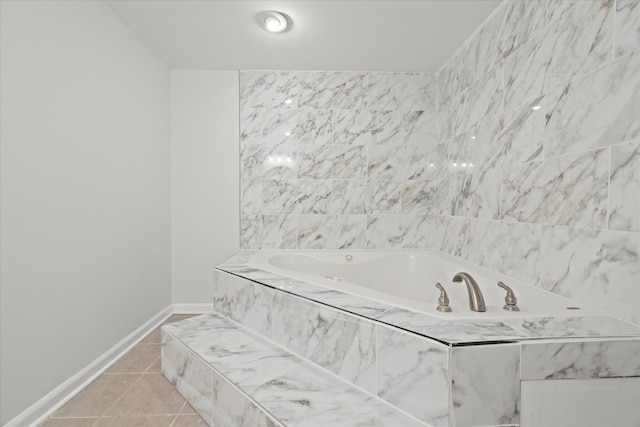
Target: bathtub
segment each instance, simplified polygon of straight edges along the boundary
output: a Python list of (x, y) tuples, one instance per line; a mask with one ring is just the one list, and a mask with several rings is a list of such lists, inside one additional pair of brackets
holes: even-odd
[[(434, 251), (388, 251), (366, 250), (340, 251), (307, 251), (261, 250), (252, 256), (247, 264), (251, 267), (349, 294), (445, 319), (504, 319), (522, 317), (586, 316), (600, 314), (571, 300), (517, 280)], [(467, 290), (464, 282), (452, 282), (452, 277), (459, 272), (467, 272), (473, 276), (481, 289), (486, 305), (486, 312), (470, 311)], [(512, 312), (503, 309), (506, 291), (497, 286), (498, 281), (502, 281), (512, 288), (517, 298), (520, 311)], [(436, 310), (440, 293), (435, 286), (436, 282), (441, 283), (449, 296), (452, 312), (444, 313)]]

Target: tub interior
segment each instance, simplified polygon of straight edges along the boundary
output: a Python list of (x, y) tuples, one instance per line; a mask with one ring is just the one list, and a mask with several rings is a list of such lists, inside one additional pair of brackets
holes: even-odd
[[(498, 319), (522, 317), (546, 317), (595, 315), (600, 313), (571, 300), (517, 280), (439, 253), (428, 251), (371, 251), (259, 251), (249, 260), (249, 265), (283, 276), (376, 301), (445, 319)], [(469, 309), (467, 289), (464, 283), (451, 281), (455, 274), (463, 271), (469, 273), (475, 278), (483, 294), (487, 308), (487, 312), (474, 312)], [(518, 300), (519, 312), (510, 312), (503, 309), (506, 292), (496, 285), (501, 280), (513, 289)], [(441, 283), (450, 298), (451, 313), (443, 313), (436, 310), (440, 293), (435, 286), (436, 282)]]

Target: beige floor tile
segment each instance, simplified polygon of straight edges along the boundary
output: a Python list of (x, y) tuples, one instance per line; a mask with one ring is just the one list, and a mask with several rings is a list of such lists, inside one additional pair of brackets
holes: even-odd
[(116, 374), (110, 375), (104, 374), (99, 377), (93, 382), (74, 397), (55, 413), (52, 417), (87, 417), (103, 415), (125, 393), (140, 376), (136, 374)]
[(140, 344), (161, 344), (161, 331), (160, 327), (159, 327), (154, 330), (141, 341)]
[(169, 416), (135, 416), (113, 417), (102, 417), (95, 427), (167, 427), (171, 426), (175, 416), (171, 415)]
[(112, 366), (107, 371), (107, 373), (141, 373), (146, 371), (156, 360), (160, 355), (160, 344), (139, 344), (134, 347)]
[(190, 427), (203, 426), (207, 426), (207, 423), (198, 415), (178, 415), (175, 420), (171, 427)]
[(149, 367), (145, 373), (160, 373), (161, 371), (161, 357), (159, 356), (153, 364)]
[(100, 418), (51, 418), (42, 423), (37, 427), (93, 427)]
[(167, 380), (162, 374), (144, 374), (116, 404), (106, 415), (111, 416), (134, 415), (161, 415), (178, 414), (185, 400)]
[(184, 414), (188, 415), (197, 414), (196, 410), (187, 402), (185, 402), (185, 404), (181, 410), (180, 409), (180, 414)]

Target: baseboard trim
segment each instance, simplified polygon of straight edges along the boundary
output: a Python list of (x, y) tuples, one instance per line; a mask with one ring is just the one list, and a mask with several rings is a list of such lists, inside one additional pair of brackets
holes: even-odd
[(200, 314), (209, 313), (213, 311), (213, 303), (177, 303), (173, 304), (173, 314)]
[(63, 383), (27, 409), (4, 425), (4, 427), (16, 427), (33, 426), (42, 422), (99, 376), (134, 346), (140, 342), (143, 338), (160, 325), (174, 313), (174, 305), (169, 305), (158, 313), (129, 335), (83, 369)]

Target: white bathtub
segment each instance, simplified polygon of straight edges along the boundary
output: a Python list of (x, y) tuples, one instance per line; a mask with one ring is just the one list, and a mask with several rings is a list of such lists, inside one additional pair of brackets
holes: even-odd
[[(443, 318), (454, 319), (493, 319), (521, 317), (574, 316), (594, 315), (596, 312), (573, 301), (541, 289), (439, 253), (430, 251), (385, 251), (365, 250), (343, 251), (299, 251), (263, 250), (258, 252), (249, 260), (248, 265), (259, 269), (381, 302)], [(481, 313), (470, 311), (466, 285), (462, 282), (452, 282), (452, 277), (459, 272), (467, 272), (474, 277), (483, 294), (487, 310)], [(503, 309), (506, 292), (497, 286), (497, 281), (502, 281), (512, 288), (518, 300), (519, 312), (509, 312)], [(439, 281), (446, 290), (450, 299), (451, 313), (443, 313), (436, 310), (440, 293), (434, 285)]]

